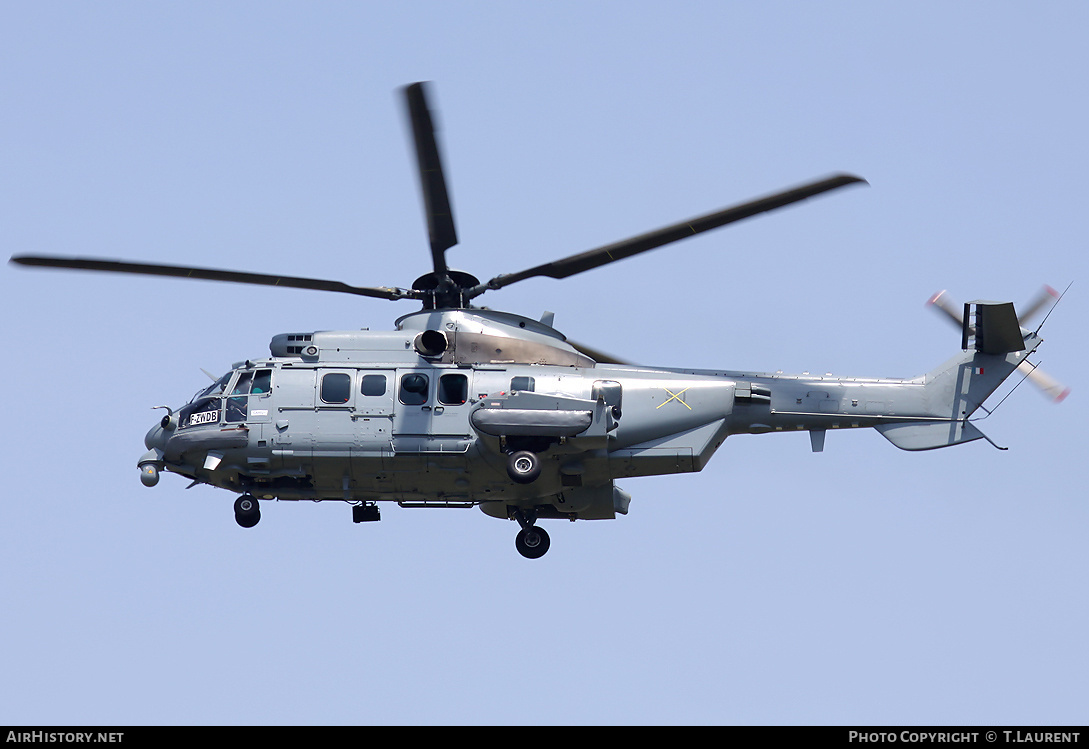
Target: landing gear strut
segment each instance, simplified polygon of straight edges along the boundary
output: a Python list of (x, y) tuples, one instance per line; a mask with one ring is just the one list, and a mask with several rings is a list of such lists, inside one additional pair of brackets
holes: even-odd
[(516, 548), (523, 557), (530, 559), (536, 559), (541, 557), (548, 551), (550, 544), (550, 538), (544, 530), (535, 525), (536, 516), (535, 512), (518, 510), (514, 514), (514, 518), (522, 527), (516, 537)]
[(235, 520), (242, 528), (250, 528), (256, 525), (260, 519), (260, 512), (258, 500), (250, 494), (243, 494), (234, 503)]

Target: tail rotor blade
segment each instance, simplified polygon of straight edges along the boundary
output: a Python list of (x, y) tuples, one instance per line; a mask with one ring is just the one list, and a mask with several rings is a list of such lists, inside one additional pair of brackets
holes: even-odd
[[(1027, 361), (1020, 362), (1017, 369), (1052, 401), (1058, 403), (1064, 400), (1070, 394), (1070, 389)], [(926, 303), (945, 315), (959, 327), (963, 327), (963, 308), (951, 300), (945, 290), (935, 293)], [(1053, 303), (1059, 295), (1050, 286), (1045, 286), (1041, 293), (1018, 319), (1020, 325), (1037, 313), (1049, 302)]]
[(1018, 323), (1024, 326), (1043, 309), (1047, 306), (1055, 303), (1060, 295), (1055, 289), (1049, 286), (1045, 285), (1034, 300), (1024, 309), (1018, 317)]
[(950, 299), (946, 291), (945, 290), (935, 293), (926, 303), (946, 315), (960, 328), (963, 324), (963, 313), (961, 308)]
[(1069, 394), (1071, 389), (1058, 382), (1038, 368), (1030, 364), (1026, 361), (1022, 361), (1018, 366), (1018, 370), (1039, 388), (1044, 395), (1056, 403), (1062, 402)]

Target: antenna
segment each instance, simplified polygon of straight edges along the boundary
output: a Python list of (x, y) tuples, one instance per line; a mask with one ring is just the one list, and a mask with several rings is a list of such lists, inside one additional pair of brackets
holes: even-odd
[(1061, 301), (1062, 299), (1072, 286), (1073, 282), (1070, 282), (1064, 290), (1058, 297), (1054, 305), (1052, 305), (1037, 328), (1034, 333), (1038, 334), (1041, 329), (1048, 318)]

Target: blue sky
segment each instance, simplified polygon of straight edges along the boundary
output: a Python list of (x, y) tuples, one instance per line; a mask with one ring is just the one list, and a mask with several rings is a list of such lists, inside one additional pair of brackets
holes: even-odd
[(235, 526), (229, 494), (167, 475), (154, 490), (141, 486), (135, 464), (158, 405), (183, 403), (214, 372), (263, 353), (277, 332), (387, 327), (415, 306), (313, 292), (12, 268), (0, 271), (5, 343), (0, 530), (0, 722), (36, 724), (410, 723), (1086, 724), (1089, 681), (1085, 467), (1084, 240), (1089, 9), (1082, 3), (564, 3), (34, 3), (0, 7), (0, 242), (8, 253), (77, 254), (338, 279), (354, 285), (407, 285), (428, 267), (426, 235), (399, 87), (430, 79), (460, 241), (448, 262), (488, 279), (842, 170), (870, 182), (560, 282), (537, 278), (488, 295), (487, 305), (535, 317), (550, 309), (567, 336), (644, 364), (880, 376), (919, 375), (956, 352), (959, 333), (922, 304), (934, 292), (1025, 303), (1043, 283), (1073, 288), (1046, 324), (1039, 362), (1074, 391), (1060, 406), (1023, 386), (980, 426), (1005, 452), (982, 442), (923, 454), (900, 452), (871, 430), (834, 434), (818, 455), (803, 434), (731, 437), (701, 474), (624, 481), (632, 512), (614, 522), (551, 523), (551, 552), (533, 563), (514, 552), (515, 527), (471, 510), (385, 509), (381, 524), (353, 525), (342, 503), (275, 503), (251, 532)]

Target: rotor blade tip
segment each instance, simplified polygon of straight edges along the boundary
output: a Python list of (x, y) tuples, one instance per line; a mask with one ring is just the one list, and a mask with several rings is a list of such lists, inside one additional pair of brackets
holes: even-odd
[(1067, 388), (1063, 390), (1061, 394), (1056, 397), (1054, 401), (1056, 403), (1060, 403), (1071, 393), (1071, 388), (1067, 387)]
[(926, 305), (934, 305), (942, 295), (946, 293), (946, 290), (941, 290), (932, 295), (926, 303)]
[(850, 184), (857, 183), (869, 186), (870, 183), (865, 179), (856, 175), (848, 173), (841, 173), (836, 176), (846, 184)]

